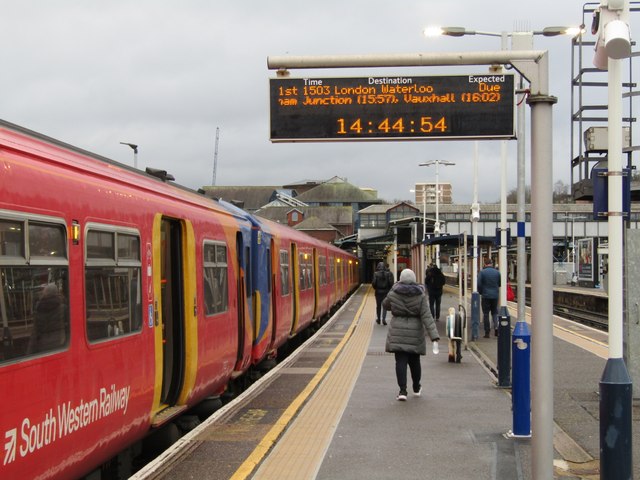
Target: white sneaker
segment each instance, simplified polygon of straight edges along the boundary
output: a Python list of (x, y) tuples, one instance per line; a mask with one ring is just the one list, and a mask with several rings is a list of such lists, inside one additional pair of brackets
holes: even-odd
[(413, 393), (414, 396), (419, 397), (421, 396), (422, 391), (422, 387), (420, 387), (420, 389), (416, 392), (415, 390)]
[(400, 392), (397, 397), (397, 400), (400, 401), (405, 401), (407, 400), (407, 396), (406, 393)]

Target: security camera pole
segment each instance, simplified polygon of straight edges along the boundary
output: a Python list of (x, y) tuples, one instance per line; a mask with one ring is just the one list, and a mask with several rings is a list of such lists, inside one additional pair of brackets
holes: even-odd
[(633, 476), (632, 425), (632, 382), (623, 358), (623, 200), (622, 137), (622, 100), (621, 61), (631, 56), (630, 35), (628, 23), (629, 0), (602, 0), (599, 8), (595, 13), (593, 29), (598, 35), (594, 64), (599, 69), (608, 69), (608, 210), (607, 214), (609, 238), (609, 356), (600, 383), (600, 478), (604, 480), (629, 478)]

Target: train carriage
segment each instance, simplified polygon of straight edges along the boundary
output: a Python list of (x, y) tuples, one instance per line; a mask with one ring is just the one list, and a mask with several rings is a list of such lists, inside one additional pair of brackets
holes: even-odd
[(0, 381), (3, 408), (0, 430), (5, 439), (0, 478), (76, 478), (89, 473), (115, 455), (171, 423), (179, 415), (225, 392), (232, 380), (275, 353), (277, 349), (343, 299), (357, 284), (357, 270), (345, 267), (356, 260), (349, 254), (290, 228), (259, 219), (169, 182), (164, 171), (147, 174), (0, 120), (0, 287), (2, 338), (0, 346)]
[[(205, 397), (223, 392), (238, 358), (238, 291), (227, 287), (236, 283), (239, 269), (233, 267), (239, 222), (211, 201), (170, 186), (154, 178), (130, 172), (125, 168), (5, 125), (0, 130), (0, 159), (3, 169), (0, 214), (3, 343), (0, 352), (0, 383), (3, 387), (3, 412), (0, 429), (8, 440), (2, 465), (2, 478), (35, 477), (45, 465), (46, 476), (76, 477), (86, 473), (87, 465), (98, 465), (141, 436), (153, 425), (158, 426)], [(210, 286), (196, 272), (217, 278), (227, 285)], [(213, 291), (209, 301), (200, 303), (197, 298), (207, 298), (203, 290)], [(212, 262), (201, 268), (205, 254)]]

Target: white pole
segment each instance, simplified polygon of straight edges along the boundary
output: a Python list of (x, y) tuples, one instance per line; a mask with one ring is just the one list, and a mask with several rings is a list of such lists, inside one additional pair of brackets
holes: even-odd
[(609, 358), (623, 358), (623, 333), (622, 329), (623, 309), (622, 295), (623, 291), (623, 244), (622, 165), (622, 113), (621, 60), (609, 58), (608, 63), (608, 101), (609, 105), (608, 150), (608, 212), (609, 262), (608, 266), (609, 296)]
[[(478, 219), (474, 216), (472, 211), (473, 241), (473, 258), (472, 281), (472, 291), (477, 292), (478, 262)], [(474, 159), (473, 202), (473, 209), (478, 208), (478, 168), (479, 146), (478, 141), (474, 141)]]
[(501, 151), (501, 166), (502, 170), (501, 187), (501, 212), (500, 235), (499, 265), (499, 269), (501, 276), (500, 301), (500, 306), (506, 306), (507, 302), (506, 286), (507, 284), (507, 272), (508, 268), (507, 263), (507, 207), (506, 203), (507, 191), (507, 142), (503, 140)]
[[(439, 167), (440, 161), (436, 159), (435, 163), (436, 167), (435, 180), (435, 193), (436, 197), (435, 204), (436, 209), (435, 214), (436, 219), (435, 232), (434, 232), (436, 237), (440, 236), (439, 208)], [(436, 264), (440, 269), (440, 245), (436, 243)]]

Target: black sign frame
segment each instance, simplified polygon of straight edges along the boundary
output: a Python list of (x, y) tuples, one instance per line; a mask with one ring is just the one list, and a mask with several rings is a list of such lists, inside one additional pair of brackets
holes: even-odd
[(270, 78), (270, 141), (275, 142), (334, 141), (483, 139), (515, 139), (515, 83), (513, 73), (419, 76), (314, 78)]

